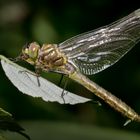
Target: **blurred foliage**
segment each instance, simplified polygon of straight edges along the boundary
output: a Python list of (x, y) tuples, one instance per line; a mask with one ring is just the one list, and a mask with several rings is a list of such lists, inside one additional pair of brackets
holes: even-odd
[[(115, 0), (95, 0), (81, 1), (79, 0), (75, 1), (69, 0), (65, 1), (61, 0), (8, 0), (4, 1), (0, 0), (0, 54), (14, 58), (19, 54), (23, 45), (28, 42), (32, 41), (36, 41), (40, 43), (59, 43), (73, 36), (86, 31), (92, 30), (110, 23), (126, 15), (139, 8), (139, 2), (135, 0), (131, 1), (121, 0), (113, 1)], [(75, 93), (80, 93), (83, 95), (87, 95), (92, 96), (95, 101), (99, 101), (102, 103), (102, 107), (92, 103), (79, 104), (74, 106), (66, 105), (61, 105), (57, 103), (46, 103), (40, 99), (36, 99), (22, 94), (13, 86), (4, 74), (4, 73), (0, 67), (0, 106), (11, 112), (17, 120), (40, 120), (44, 119), (50, 121), (70, 122), (75, 123), (95, 125), (106, 128), (107, 127), (119, 129), (125, 129), (122, 127), (125, 120), (122, 116), (107, 105), (101, 100), (96, 97), (79, 85), (70, 80), (67, 89)], [(100, 85), (120, 98), (128, 104), (138, 112), (140, 112), (140, 65), (139, 58), (140, 48), (138, 43), (135, 48), (130, 51), (127, 55), (116, 64), (110, 68), (96, 75), (89, 77)], [(127, 131), (139, 132), (140, 128), (140, 124), (134, 122), (125, 127), (126, 132)], [(48, 73), (46, 76), (57, 84), (60, 79), (60, 74), (52, 74)]]
[[(55, 122), (41, 121), (31, 121), (33, 122), (26, 121), (21, 123), (26, 126), (28, 131), (28, 132), (33, 140), (47, 140), (45, 139), (51, 140), (55, 140), (59, 139), (64, 140), (102, 140), (138, 140), (140, 139), (140, 135), (130, 132), (129, 133), (125, 131), (99, 127), (97, 126), (93, 126), (84, 124), (70, 123)], [(13, 135), (11, 133), (7, 133), (7, 138), (10, 138), (10, 140), (20, 139), (21, 140), (25, 140), (24, 138), (17, 134)], [(41, 132), (40, 130), (41, 128)]]
[[(7, 130), (14, 132), (16, 132), (22, 135), (28, 139), (29, 140), (30, 140), (29, 136), (27, 135), (23, 132), (21, 132), (25, 130), (17, 123), (16, 123), (12, 117), (12, 115), (1, 108), (0, 109), (0, 130), (6, 131)], [(1, 132), (0, 134), (0, 140), (3, 140), (5, 138), (2, 138)]]

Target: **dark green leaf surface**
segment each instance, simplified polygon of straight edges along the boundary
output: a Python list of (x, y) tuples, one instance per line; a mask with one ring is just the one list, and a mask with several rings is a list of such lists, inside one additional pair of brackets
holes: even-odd
[[(28, 122), (23, 122), (21, 123), (25, 125), (28, 130), (28, 132), (30, 135), (32, 140), (138, 140), (140, 139), (140, 135), (138, 134), (125, 131), (126, 130), (122, 131), (115, 129), (111, 129), (107, 128), (88, 125), (78, 124), (69, 123), (59, 122), (60, 123), (56, 122), (40, 121), (26, 121)], [(20, 137), (21, 136), (11, 134), (9, 134), (10, 140), (18, 140), (16, 139), (25, 140)]]
[(23, 131), (25, 130), (16, 122), (14, 120), (12, 117), (12, 115), (1, 108), (0, 109), (0, 130), (6, 131), (7, 130), (14, 132), (16, 132), (24, 136), (28, 139), (30, 139), (29, 136), (22, 132)]

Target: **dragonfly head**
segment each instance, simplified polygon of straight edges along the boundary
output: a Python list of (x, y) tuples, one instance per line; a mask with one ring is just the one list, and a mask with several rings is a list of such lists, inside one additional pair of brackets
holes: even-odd
[(22, 60), (23, 60), (33, 65), (34, 65), (38, 57), (38, 53), (40, 49), (40, 45), (38, 43), (34, 42), (31, 42), (33, 43), (27, 44), (23, 47), (21, 56), (20, 56)]

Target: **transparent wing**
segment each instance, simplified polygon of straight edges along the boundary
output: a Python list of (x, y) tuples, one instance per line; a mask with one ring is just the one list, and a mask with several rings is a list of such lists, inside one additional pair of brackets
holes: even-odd
[(48, 101), (54, 102), (54, 101), (58, 102), (62, 104), (72, 104), (83, 103), (89, 101), (91, 100), (74, 94), (65, 90), (64, 93), (65, 91), (63, 98), (61, 97), (63, 89), (48, 81), (48, 80), (41, 77), (39, 77), (40, 86), (38, 86), (37, 78), (34, 73), (12, 62), (3, 56), (0, 56), (2, 66), (5, 72), (5, 73), (10, 80), (21, 92), (29, 95), (35, 97), (41, 97), (43, 100)]
[(79, 68), (82, 73), (89, 75), (94, 74), (103, 70), (112, 65), (116, 62), (134, 46), (140, 39), (140, 8), (129, 15), (107, 26), (76, 36), (67, 40), (59, 45), (60, 50), (68, 56), (69, 61)]

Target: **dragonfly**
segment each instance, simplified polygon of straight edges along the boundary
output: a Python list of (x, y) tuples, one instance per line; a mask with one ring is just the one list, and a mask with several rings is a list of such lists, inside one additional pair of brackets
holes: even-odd
[(34, 66), (37, 73), (40, 73), (40, 71), (51, 72), (55, 72), (60, 73), (66, 75), (71, 79), (77, 82), (93, 93), (97, 96), (102, 99), (107, 103), (113, 108), (131, 121), (136, 121), (140, 122), (140, 117), (132, 108), (115, 96), (94, 82), (89, 79), (86, 75), (92, 75), (102, 71), (116, 63), (120, 59), (140, 41), (140, 9), (139, 9), (109, 25), (75, 36), (59, 44), (45, 44), (41, 45), (36, 42), (32, 42), (27, 45), (23, 47), (22, 52), (17, 58), (18, 59), (23, 60), (29, 63)]

